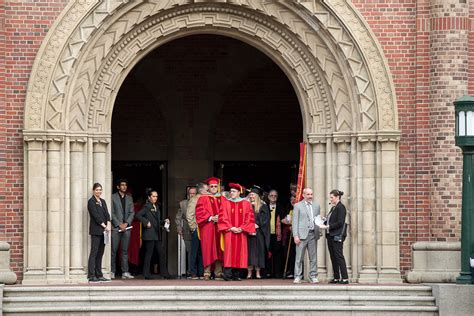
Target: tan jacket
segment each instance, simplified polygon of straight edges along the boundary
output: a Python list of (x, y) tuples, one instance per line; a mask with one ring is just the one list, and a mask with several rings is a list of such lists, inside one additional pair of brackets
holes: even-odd
[(187, 206), (186, 215), (186, 219), (189, 226), (191, 232), (194, 232), (197, 228), (198, 226), (196, 220), (196, 215), (195, 210), (198, 199), (202, 195), (198, 194), (197, 195), (190, 199)]

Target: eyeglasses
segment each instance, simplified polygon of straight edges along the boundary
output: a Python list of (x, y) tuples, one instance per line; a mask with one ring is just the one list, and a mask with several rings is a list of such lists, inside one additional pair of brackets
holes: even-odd
[(278, 197), (278, 195), (270, 194), (272, 195), (267, 195), (270, 197)]
[(209, 185), (210, 188), (216, 188), (219, 186), (217, 185)]

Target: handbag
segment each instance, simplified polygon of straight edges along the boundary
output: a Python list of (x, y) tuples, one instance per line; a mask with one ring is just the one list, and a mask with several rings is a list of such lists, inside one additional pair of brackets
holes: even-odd
[(337, 242), (343, 242), (345, 239), (347, 235), (347, 225), (344, 221), (343, 227), (340, 234), (333, 237), (333, 240)]

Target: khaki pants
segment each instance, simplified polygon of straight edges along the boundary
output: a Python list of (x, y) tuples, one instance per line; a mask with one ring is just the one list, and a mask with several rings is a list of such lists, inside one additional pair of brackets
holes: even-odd
[[(215, 277), (221, 277), (222, 275), (222, 262), (218, 260), (214, 262), (214, 271)], [(213, 265), (208, 265), (210, 266), (205, 267), (204, 272), (205, 277), (206, 275), (210, 276), (211, 274), (211, 266)]]

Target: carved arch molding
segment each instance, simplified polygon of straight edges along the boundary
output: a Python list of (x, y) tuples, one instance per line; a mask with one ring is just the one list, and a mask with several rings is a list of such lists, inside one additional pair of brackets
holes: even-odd
[[(398, 189), (398, 120), (395, 93), (386, 61), (373, 33), (349, 0), (264, 1), (258, 0), (77, 0), (70, 2), (51, 29), (40, 49), (33, 68), (26, 98), (24, 129), (25, 151), (25, 188), (28, 198), (25, 207), (25, 280), (48, 278), (48, 274), (70, 279), (82, 275), (88, 238), (84, 236), (85, 224), (80, 218), (89, 184), (97, 180), (107, 181), (110, 176), (105, 170), (110, 170), (110, 135), (113, 106), (122, 82), (136, 63), (150, 51), (169, 41), (186, 35), (203, 33), (230, 36), (245, 42), (264, 52), (278, 64), (291, 81), (300, 102), (304, 128), (303, 134), (310, 144), (309, 177), (313, 184), (327, 188), (338, 187), (347, 190), (353, 212), (351, 217), (353, 246), (349, 253), (353, 278), (367, 275), (368, 280), (378, 280), (383, 272), (398, 279), (398, 194), (383, 192), (388, 184)], [(66, 222), (64, 230), (57, 230), (43, 218)], [(64, 192), (64, 198), (57, 200), (50, 194), (56, 187)], [(396, 228), (381, 223), (381, 219), (387, 216), (396, 221)], [(46, 234), (40, 235), (34, 229), (38, 219)], [(396, 251), (394, 259), (384, 259), (387, 251)], [(53, 241), (61, 234), (66, 238), (63, 244)], [(383, 162), (388, 166), (383, 170), (377, 167)], [(45, 203), (36, 203), (38, 198), (45, 199)], [(74, 221), (80, 221), (80, 225), (70, 225)], [(51, 168), (57, 162), (60, 168)]]

